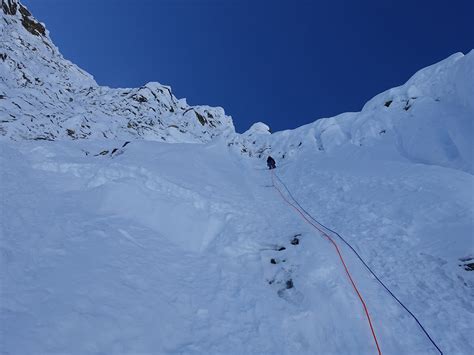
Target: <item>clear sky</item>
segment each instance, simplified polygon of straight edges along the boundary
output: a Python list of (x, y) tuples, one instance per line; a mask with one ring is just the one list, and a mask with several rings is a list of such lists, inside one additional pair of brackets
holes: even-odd
[(257, 121), (267, 122), (274, 131), (291, 128), (346, 111), (359, 111), (367, 100), (385, 90), (403, 83), (416, 71), (459, 51), (466, 53), (474, 47), (474, 0), (291, 0), (285, 1), (239, 0), (21, 0), (38, 19), (46, 24), (53, 40), (64, 56), (92, 74), (99, 84), (114, 87), (138, 87), (152, 80), (172, 86), (175, 96), (187, 98), (188, 103), (221, 106), (233, 117), (236, 128), (240, 133)]

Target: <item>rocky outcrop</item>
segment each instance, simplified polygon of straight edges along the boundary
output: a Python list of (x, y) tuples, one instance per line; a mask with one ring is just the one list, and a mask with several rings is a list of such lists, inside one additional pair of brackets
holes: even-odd
[(21, 22), (24, 28), (29, 32), (34, 35), (39, 35), (46, 36), (46, 31), (45, 26), (34, 19), (28, 9), (21, 4), (18, 3), (17, 0), (2, 0), (1, 7), (5, 15), (12, 15), (10, 16), (16, 15), (18, 11), (21, 16)]
[(139, 88), (123, 89), (110, 88), (97, 85), (92, 76), (64, 58), (51, 40), (45, 26), (35, 19), (28, 9), (16, 0), (2, 0), (0, 29), (2, 40), (0, 48), (0, 135), (12, 139), (37, 139), (42, 140), (104, 138), (141, 138), (171, 142), (205, 142), (223, 134), (231, 134), (235, 132), (231, 118), (227, 116), (221, 107), (189, 106), (184, 99), (179, 99), (174, 96), (170, 87), (155, 82), (147, 84)]
[(5, 15), (15, 15), (17, 12), (18, 7), (17, 0), (1, 0), (1, 7)]

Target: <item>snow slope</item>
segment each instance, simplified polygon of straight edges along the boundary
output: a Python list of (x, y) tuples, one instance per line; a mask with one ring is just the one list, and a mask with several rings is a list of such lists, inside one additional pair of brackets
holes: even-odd
[[(232, 121), (221, 108), (189, 105), (173, 96), (170, 88), (154, 82), (137, 89), (114, 89), (98, 86), (91, 76), (63, 58), (45, 29), (17, 0), (1, 0), (0, 85), (0, 354), (148, 354), (165, 353), (352, 354), (377, 353), (363, 310), (332, 245), (285, 203), (274, 187), (264, 160), (269, 153), (276, 157), (278, 175), (305, 209), (322, 222), (342, 234), (394, 293), (412, 310), (445, 354), (473, 354), (474, 294), (473, 181), (474, 53), (457, 54), (418, 72), (405, 84), (376, 96), (359, 111), (320, 120), (294, 130), (272, 133), (267, 125), (258, 122), (242, 135), (235, 132)], [(383, 354), (433, 354), (438, 353), (414, 321), (374, 279), (346, 246), (336, 240), (368, 307)]]
[[(346, 354), (375, 353), (375, 348), (362, 310), (331, 245), (285, 205), (271, 185), (270, 175), (261, 162), (233, 154), (222, 140), (205, 145), (134, 141), (112, 155), (95, 155), (123, 144), (117, 141), (35, 142), (3, 142), (1, 148), (1, 181), (1, 276), (0, 348), (4, 354), (47, 353), (83, 354), (88, 353), (309, 353)], [(392, 162), (363, 155), (358, 149), (321, 156), (308, 153), (276, 170), (295, 195), (314, 215), (343, 234), (383, 279), (417, 315), (446, 353), (471, 353), (474, 349), (470, 328), (473, 323), (473, 275), (459, 266), (460, 258), (472, 256), (472, 196), (466, 192), (472, 188), (472, 175), (461, 171), (406, 162)], [(384, 354), (427, 354), (437, 353), (411, 318), (388, 295), (365, 270), (346, 247), (341, 249), (368, 305)], [(299, 245), (289, 243), (299, 233)], [(289, 279), (295, 287), (286, 289)]]

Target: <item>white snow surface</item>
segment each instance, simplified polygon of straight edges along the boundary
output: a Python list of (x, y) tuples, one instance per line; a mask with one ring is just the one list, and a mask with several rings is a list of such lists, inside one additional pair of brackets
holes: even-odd
[[(222, 140), (207, 144), (170, 144), (136, 140), (111, 155), (94, 155), (123, 145), (119, 141), (0, 142), (1, 186), (1, 269), (0, 348), (4, 354), (61, 354), (112, 353), (122, 354), (191, 353), (215, 354), (270, 353), (288, 354), (303, 353), (346, 354), (376, 353), (363, 311), (332, 246), (285, 204), (271, 185), (271, 176), (261, 160), (249, 159), (232, 151)], [(325, 224), (339, 231), (358, 251), (379, 276), (420, 319), (445, 353), (469, 354), (474, 350), (472, 337), (474, 274), (464, 269), (459, 259), (472, 257), (473, 175), (459, 170), (400, 161), (388, 161), (359, 147), (320, 155), (306, 150), (299, 158), (282, 164), (276, 171), (302, 205)], [(384, 354), (430, 354), (437, 353), (413, 320), (366, 271), (349, 249), (339, 243), (349, 267), (367, 303)], [(299, 233), (300, 244), (292, 246), (291, 239)], [(286, 290), (286, 282), (291, 279), (295, 287)]]
[[(474, 214), (473, 146), (474, 94), (474, 52), (456, 54), (415, 74), (406, 84), (377, 95), (359, 111), (322, 119), (296, 129), (273, 133), (265, 123), (256, 123), (243, 134), (236, 133), (230, 117), (220, 108), (189, 105), (173, 96), (170, 87), (153, 82), (137, 89), (114, 89), (98, 86), (90, 75), (63, 58), (45, 30), (44, 35), (31, 33), (39, 24), (16, 0), (1, 0), (0, 85), (0, 354), (307, 354), (368, 354), (377, 353), (363, 310), (332, 245), (282, 200), (264, 163), (269, 153), (276, 159), (277, 173), (303, 207), (325, 225), (341, 233), (386, 284), (419, 319), (445, 354), (474, 354), (474, 270)], [(366, 302), (383, 354), (437, 354), (436, 350), (405, 310), (376, 282), (348, 247), (333, 235)], [(296, 235), (300, 243), (290, 243)]]

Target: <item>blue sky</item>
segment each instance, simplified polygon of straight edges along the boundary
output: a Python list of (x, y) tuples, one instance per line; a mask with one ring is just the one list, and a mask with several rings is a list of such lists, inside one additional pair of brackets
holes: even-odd
[(347, 111), (359, 111), (366, 101), (380, 92), (403, 83), (416, 71), (459, 51), (466, 52), (474, 47), (474, 0), (443, 1), (439, 0), (363, 0), (293, 1), (229, 0), (22, 0), (40, 21), (45, 22), (55, 43), (66, 57), (93, 75), (99, 84), (114, 87), (138, 87), (151, 80), (170, 85), (177, 97), (187, 97), (188, 103), (221, 106), (231, 115), (239, 132), (246, 130), (253, 122), (262, 121), (270, 125), (273, 131), (293, 128), (312, 121)]

